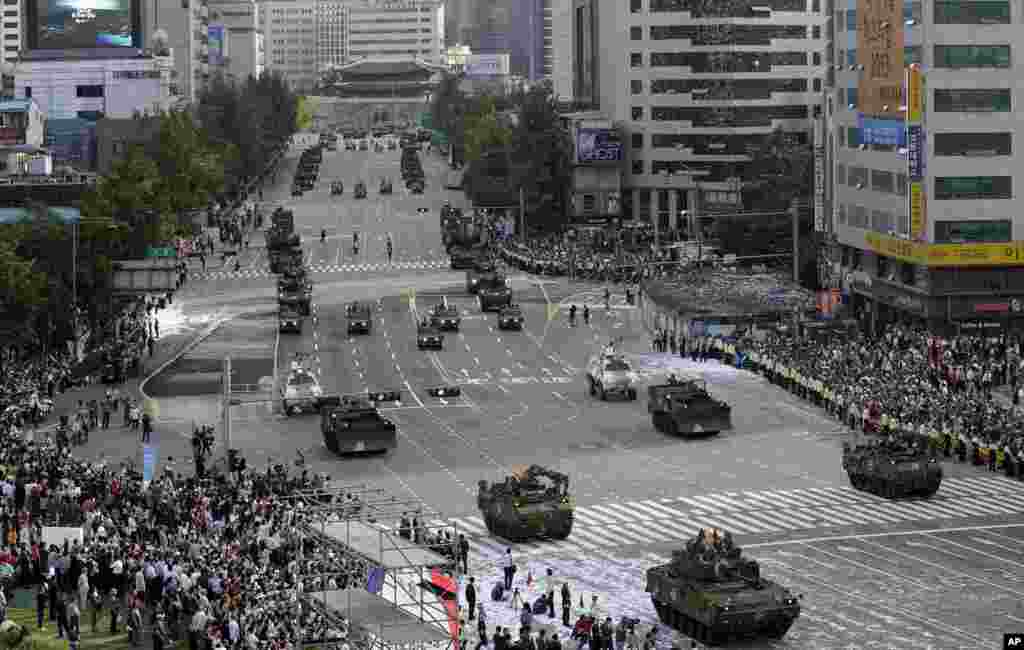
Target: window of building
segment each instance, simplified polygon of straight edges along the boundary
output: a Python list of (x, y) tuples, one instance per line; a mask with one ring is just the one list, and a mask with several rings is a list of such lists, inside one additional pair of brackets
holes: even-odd
[(816, 92), (821, 92), (822, 90), (822, 79), (816, 77), (813, 81), (813, 90)]
[(643, 8), (643, 0), (630, 0), (631, 13), (641, 13)]
[(939, 177), (935, 179), (935, 200), (1012, 199), (1012, 176), (979, 176), (977, 177)]
[(839, 146), (844, 147), (846, 146), (847, 130), (845, 127), (842, 127), (837, 129), (838, 136)]
[(847, 107), (853, 110), (857, 108), (858, 104), (858, 95), (856, 87), (850, 87), (846, 89), (846, 101)]
[(4, 4), (7, 6), (19, 6), (20, 2), (20, 0), (4, 0)]
[(848, 226), (865, 229), (869, 228), (869, 215), (868, 211), (864, 206), (858, 205), (850, 205), (847, 209)]
[(630, 63), (632, 68), (642, 67), (643, 63), (643, 53), (630, 53)]
[(632, 41), (641, 41), (643, 38), (643, 32), (642, 27), (634, 26), (630, 28), (630, 37)]
[(631, 166), (631, 170), (632, 174), (637, 175), (642, 175), (644, 172), (644, 160), (633, 160)]
[(1011, 98), (1012, 94), (1011, 89), (958, 89), (956, 90), (935, 90), (934, 97), (934, 111), (941, 112), (974, 113), (1010, 112), (1012, 104)]
[(851, 49), (847, 51), (846, 58), (846, 65), (851, 66), (857, 65), (857, 49)]
[(635, 95), (643, 93), (643, 80), (631, 80), (630, 84), (631, 94)]
[(813, 0), (812, 5), (812, 12), (815, 13), (820, 13), (821, 11), (821, 5), (820, 0)]
[(975, 68), (1009, 68), (1011, 64), (1011, 49), (1009, 45), (935, 45), (934, 50), (935, 67), (940, 68), (952, 68), (956, 69)]
[(865, 167), (852, 165), (848, 167), (847, 180), (847, 186), (857, 188), (859, 185), (862, 189), (868, 187), (868, 169)]
[(812, 39), (817, 40), (821, 38), (821, 27), (818, 25), (814, 25), (812, 28)]
[(32, 87), (30, 86), (26, 86), (24, 90), (24, 94), (25, 98), (32, 98)]
[(1002, 0), (965, 1), (961, 0), (936, 0), (934, 4), (934, 23), (942, 24), (1010, 24), (1011, 20), (1010, 2)]
[(631, 118), (635, 121), (639, 121), (644, 119), (644, 107), (631, 107)]
[(16, 22), (4, 22), (3, 24), (4, 28), (11, 29), (16, 29), (19, 27), (19, 23), (15, 21)]
[(885, 233), (893, 230), (893, 220), (892, 213), (884, 210), (872, 210), (871, 217), (871, 227), (873, 231)]
[(76, 96), (80, 98), (99, 98), (103, 97), (103, 85), (78, 85), (76, 88)]
[(840, 204), (838, 210), (838, 218), (840, 224), (846, 224), (847, 220), (847, 210), (845, 204)]
[(858, 148), (861, 143), (861, 133), (859, 129), (855, 127), (847, 127), (846, 130), (847, 134), (846, 139), (848, 148)]
[(837, 164), (835, 173), (836, 175), (836, 182), (840, 185), (846, 184), (846, 166), (842, 164)]
[(1012, 155), (1012, 133), (1005, 132), (1001, 133), (935, 133), (935, 155), (940, 156), (964, 156), (968, 157), (1005, 156)]
[(908, 180), (908, 176), (905, 174), (897, 174), (895, 184), (896, 195), (897, 194), (901, 196), (906, 196), (907, 192)]
[(891, 172), (880, 170), (871, 170), (870, 176), (871, 178), (871, 189), (874, 191), (888, 193), (895, 193), (895, 175)]
[(846, 11), (846, 27), (847, 31), (856, 31), (857, 27), (857, 17), (855, 9), (851, 9)]
[(732, 108), (725, 112), (711, 111), (705, 108), (684, 106), (668, 107), (653, 107), (651, 111), (651, 119), (655, 121), (689, 121), (695, 126), (719, 127), (724, 126), (738, 127), (745, 126), (771, 126), (773, 120), (804, 120), (809, 118), (808, 105), (775, 105), (773, 106), (744, 106)]
[(921, 46), (904, 46), (904, 63), (907, 65), (915, 63), (920, 64), (922, 61)]
[(15, 17), (15, 19), (18, 15), (18, 11), (16, 10), (5, 10), (4, 12), (4, 16), (7, 17)]
[(632, 133), (631, 136), (631, 147), (634, 149), (642, 149), (644, 145), (643, 144), (643, 133)]
[(987, 220), (983, 221), (935, 221), (935, 243), (999, 243), (1012, 241), (1012, 222), (1008, 220)]

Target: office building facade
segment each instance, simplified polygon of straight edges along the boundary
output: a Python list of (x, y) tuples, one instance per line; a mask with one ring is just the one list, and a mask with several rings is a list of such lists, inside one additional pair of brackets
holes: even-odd
[(254, 0), (209, 0), (209, 26), (207, 30), (208, 59), (211, 75), (220, 74), (233, 81), (241, 82), (251, 76), (259, 77), (265, 68), (263, 35), (259, 17), (261, 6)]
[(626, 151), (623, 187), (623, 213), (636, 219), (656, 220), (660, 230), (695, 232), (696, 227), (710, 228), (706, 214), (742, 211), (743, 190), (749, 182), (751, 154), (781, 130), (791, 142), (809, 142), (813, 121), (822, 111), (826, 14), (819, 0), (767, 0), (762, 3), (732, 1), (719, 4), (704, 0), (573, 0), (572, 33), (572, 92), (577, 103), (600, 111), (622, 129)]
[(878, 3), (849, 0), (836, 3), (833, 21), (835, 86), (830, 98), (830, 148), (833, 160), (833, 264), (855, 314), (875, 324), (906, 316), (954, 329), (1019, 328), (1018, 317), (1024, 315), (1024, 217), (1019, 193), (1022, 181), (1014, 145), (1019, 122), (1014, 111), (1024, 96), (1024, 38), (1019, 26), (1023, 18), (1021, 5), (1006, 1)]

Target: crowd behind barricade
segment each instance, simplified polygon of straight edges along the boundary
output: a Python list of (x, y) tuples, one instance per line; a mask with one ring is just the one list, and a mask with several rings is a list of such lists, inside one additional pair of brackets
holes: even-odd
[[(874, 340), (865, 337), (819, 340), (772, 334), (760, 340), (746, 336), (729, 339), (707, 339), (715, 355), (726, 362), (749, 367), (796, 394), (819, 405), (852, 428), (868, 433), (921, 436), (934, 453), (987, 467), (1024, 480), (1024, 415), (1017, 406), (1020, 378), (1024, 365), (1020, 363), (1019, 346), (1002, 339), (965, 336), (944, 339), (920, 329), (894, 325)], [(994, 390), (1008, 383), (1014, 397), (1011, 405), (993, 397)]]

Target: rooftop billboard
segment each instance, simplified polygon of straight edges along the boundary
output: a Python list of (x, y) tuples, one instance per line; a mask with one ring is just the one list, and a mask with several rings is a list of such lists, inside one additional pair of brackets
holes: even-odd
[(466, 78), (488, 78), (508, 75), (510, 66), (510, 55), (506, 54), (470, 54), (466, 59), (464, 70)]
[(141, 48), (141, 20), (138, 0), (27, 0), (28, 15), (27, 35), (29, 50), (82, 50), (116, 48)]

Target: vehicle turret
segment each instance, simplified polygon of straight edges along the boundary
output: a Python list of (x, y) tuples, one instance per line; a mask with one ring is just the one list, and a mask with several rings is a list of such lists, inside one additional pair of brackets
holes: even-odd
[(569, 491), (569, 477), (562, 473), (537, 465), (516, 467), (502, 482), (491, 483), (478, 481), (478, 506), (489, 532), (517, 542), (536, 538), (549, 537), (555, 539), (566, 539), (570, 534), (574, 519), (575, 502)]
[(702, 380), (688, 379), (682, 380), (670, 377), (667, 383), (648, 386), (648, 411), (652, 417), (652, 423), (656, 430), (673, 435), (711, 435), (732, 429), (731, 406), (725, 402), (715, 398), (708, 392), (706, 384)]
[(910, 496), (930, 497), (939, 489), (943, 476), (941, 464), (922, 444), (915, 440), (898, 437), (891, 437), (885, 440), (878, 440), (852, 447), (848, 444), (843, 446), (842, 465), (854, 488), (886, 498), (898, 498)]

